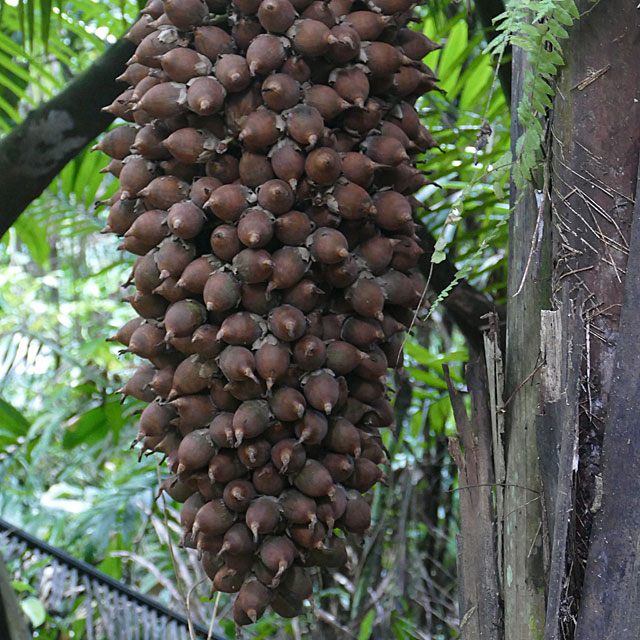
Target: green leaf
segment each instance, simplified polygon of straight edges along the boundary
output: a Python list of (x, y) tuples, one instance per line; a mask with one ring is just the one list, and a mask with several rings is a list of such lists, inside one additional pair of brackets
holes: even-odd
[(33, 593), (31, 594), (37, 593), (35, 589), (28, 583), (23, 581), (14, 580), (11, 581), (11, 585), (14, 590), (19, 593), (26, 592)]
[(0, 429), (16, 436), (22, 436), (27, 434), (30, 425), (28, 420), (17, 410), (7, 402), (0, 398)]
[(12, 227), (20, 239), (25, 244), (34, 260), (43, 268), (48, 268), (48, 260), (50, 253), (50, 246), (48, 240), (46, 228), (42, 227), (34, 220), (32, 216), (24, 215), (16, 220)]
[(33, 627), (36, 628), (42, 625), (46, 619), (46, 612), (42, 604), (38, 598), (31, 596), (20, 602), (21, 607), (29, 619)]
[(362, 621), (360, 627), (358, 636), (358, 640), (369, 640), (372, 632), (372, 627), (375, 613), (373, 609), (371, 609)]
[(105, 408), (104, 406), (98, 406), (81, 415), (67, 427), (64, 434), (62, 444), (65, 449), (72, 449), (82, 444), (94, 444), (105, 437), (107, 432), (106, 428), (108, 423)]

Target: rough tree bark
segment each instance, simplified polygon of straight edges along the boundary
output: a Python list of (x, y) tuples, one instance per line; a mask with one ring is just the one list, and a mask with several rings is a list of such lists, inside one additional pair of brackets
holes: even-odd
[(89, 142), (105, 129), (114, 120), (111, 115), (100, 111), (101, 107), (110, 104), (126, 87), (114, 79), (124, 71), (126, 60), (131, 57), (135, 49), (133, 44), (125, 40), (121, 40), (112, 46), (87, 69), (56, 96), (29, 114), (27, 118), (0, 141), (0, 238), (31, 202), (38, 197), (67, 163), (85, 148)]
[[(640, 241), (634, 215), (640, 147), (640, 77), (635, 68), (640, 52), (640, 14), (635, 5), (622, 0), (597, 3), (579, 0), (581, 18), (571, 30), (563, 52), (567, 63), (560, 75), (553, 109), (548, 117), (549, 143), (546, 148), (548, 184), (522, 194), (510, 221), (509, 272), (504, 406), (506, 471), (502, 523), (504, 634), (505, 638), (594, 640), (637, 637), (640, 621), (637, 584), (640, 529), (640, 472), (635, 442), (639, 435), (636, 406), (640, 295), (635, 274)], [(525, 67), (524, 56), (515, 51), (513, 105), (518, 103)], [(521, 132), (514, 118), (513, 139)]]

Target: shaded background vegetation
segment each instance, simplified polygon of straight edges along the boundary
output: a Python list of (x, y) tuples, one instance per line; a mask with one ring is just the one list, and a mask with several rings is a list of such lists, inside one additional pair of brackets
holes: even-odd
[[(162, 502), (154, 500), (158, 483), (156, 459), (129, 452), (141, 403), (130, 397), (122, 405), (116, 392), (136, 365), (134, 355), (118, 356), (118, 347), (105, 340), (134, 313), (121, 299), (133, 260), (116, 252), (117, 239), (100, 235), (107, 211), (93, 205), (115, 191), (117, 183), (99, 173), (108, 158), (86, 150), (70, 163), (1, 240), (0, 293), (0, 516), (183, 612), (169, 549)], [(316, 616), (338, 630), (338, 638), (456, 638), (456, 472), (448, 453), (447, 438), (455, 433), (442, 365), (449, 364), (454, 382), (464, 390), (463, 364), (468, 357), (465, 339), (439, 298), (442, 286), (427, 290), (425, 307), (407, 340), (405, 369), (390, 382), (395, 398), (397, 432), (384, 434), (391, 456), (388, 485), (373, 491), (373, 527), (364, 544), (350, 544), (352, 573), (321, 575), (312, 608), (296, 623), (268, 616), (248, 629), (247, 637), (308, 637)], [(445, 46), (424, 59), (440, 76), (443, 93), (428, 93), (418, 104), (422, 117), (441, 147), (426, 153), (421, 166), (435, 183), (417, 194), (424, 205), (420, 220), (446, 253), (452, 276), (458, 268), (473, 287), (498, 305), (503, 303), (506, 274), (506, 215), (504, 181), (489, 180), (509, 147), (509, 115), (506, 100), (485, 47), (487, 39), (474, 4), (432, 0), (419, 7), (420, 21), (411, 25)], [(34, 107), (57, 92), (127, 30), (139, 8), (132, 0), (109, 6), (92, 0), (20, 2), (3, 4), (0, 26), (0, 128), (7, 134)], [(82, 608), (61, 612), (42, 612), (32, 618), (40, 638), (82, 637)], [(214, 610), (204, 583), (196, 587), (192, 616), (207, 625)], [(28, 587), (35, 568), (10, 565), (22, 602), (39, 597)], [(201, 579), (192, 557), (180, 550), (177, 572), (187, 590)], [(224, 593), (219, 603), (216, 629), (232, 638), (235, 632)], [(166, 504), (173, 545), (178, 539), (175, 504)]]

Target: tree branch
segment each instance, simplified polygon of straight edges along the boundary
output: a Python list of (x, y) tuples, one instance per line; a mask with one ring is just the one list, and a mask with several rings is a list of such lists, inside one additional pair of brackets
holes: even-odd
[[(455, 322), (471, 347), (480, 353), (483, 343), (482, 329), (488, 322), (481, 318), (490, 312), (496, 312), (502, 321), (505, 317), (504, 309), (498, 307), (488, 298), (464, 280), (460, 280), (443, 301), (442, 304)], [(436, 245), (434, 239), (428, 230), (422, 224), (418, 224), (417, 233), (420, 245), (424, 252), (418, 264), (419, 269), (434, 291), (439, 294), (454, 281), (457, 270), (454, 265), (447, 259), (437, 264), (430, 262)]]
[(133, 54), (135, 47), (131, 42), (121, 39), (102, 54), (89, 68), (76, 78), (59, 94), (29, 114), (27, 118), (0, 141), (0, 238), (31, 202), (41, 194), (66, 164), (85, 148), (90, 141), (107, 128), (114, 117), (99, 110), (112, 102), (125, 88), (123, 84), (116, 82), (115, 78), (124, 71), (126, 60)]

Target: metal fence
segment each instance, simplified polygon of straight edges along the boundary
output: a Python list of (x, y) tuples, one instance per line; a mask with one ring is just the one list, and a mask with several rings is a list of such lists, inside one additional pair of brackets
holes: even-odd
[[(18, 560), (23, 568), (34, 568), (35, 582), (32, 586), (37, 590), (39, 599), (51, 615), (64, 616), (75, 609), (78, 618), (86, 621), (83, 637), (87, 640), (190, 640), (187, 618), (179, 614), (121, 582), (101, 572), (92, 566), (0, 519), (0, 550), (8, 566)], [(196, 623), (191, 624), (197, 638), (208, 638), (208, 630)], [(214, 632), (210, 637), (214, 640), (226, 640)]]

